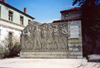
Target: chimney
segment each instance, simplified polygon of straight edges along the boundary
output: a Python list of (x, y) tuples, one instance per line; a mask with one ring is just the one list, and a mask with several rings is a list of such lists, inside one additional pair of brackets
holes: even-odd
[(5, 3), (6, 3), (6, 0), (1, 0)]
[(27, 8), (24, 8), (24, 13), (27, 13)]

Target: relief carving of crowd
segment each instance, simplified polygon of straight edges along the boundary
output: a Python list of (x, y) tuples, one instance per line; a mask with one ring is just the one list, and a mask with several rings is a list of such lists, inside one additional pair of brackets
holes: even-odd
[(63, 49), (67, 50), (68, 47), (67, 42), (68, 33), (67, 28), (67, 24), (65, 23), (55, 24), (57, 23), (51, 23), (47, 24), (35, 25), (30, 24), (23, 30), (22, 35), (22, 49), (25, 50), (59, 50)]

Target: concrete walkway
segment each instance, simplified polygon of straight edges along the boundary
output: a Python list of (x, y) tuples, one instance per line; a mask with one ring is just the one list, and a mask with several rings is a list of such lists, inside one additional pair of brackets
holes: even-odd
[(4, 67), (7, 68), (95, 68), (99, 67), (100, 68), (99, 65), (100, 67), (100, 63), (94, 62), (87, 62), (87, 60), (85, 59), (30, 59), (16, 58), (11, 58), (9, 59), (0, 59), (0, 68)]

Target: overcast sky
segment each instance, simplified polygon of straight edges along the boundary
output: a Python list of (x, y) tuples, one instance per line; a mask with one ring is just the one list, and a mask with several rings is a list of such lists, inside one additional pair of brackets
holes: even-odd
[(72, 6), (72, 4), (73, 0), (7, 0), (7, 3), (16, 8), (22, 11), (24, 11), (24, 7), (28, 8), (27, 9), (27, 14), (31, 15), (31, 16), (35, 17), (34, 21), (37, 21), (42, 23), (46, 22), (44, 23), (50, 23), (54, 20), (61, 19), (61, 16), (60, 11), (63, 10), (69, 9), (77, 6)]

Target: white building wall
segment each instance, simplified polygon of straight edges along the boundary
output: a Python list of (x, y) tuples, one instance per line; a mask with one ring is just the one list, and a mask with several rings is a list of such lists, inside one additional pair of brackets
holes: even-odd
[[(4, 26), (0, 26), (0, 34), (1, 32), (0, 37), (0, 41), (2, 42), (0, 42), (1, 44), (4, 39), (5, 41), (5, 37), (6, 39), (9, 34), (9, 32), (12, 32), (12, 34), (15, 39), (12, 40), (18, 39), (16, 40), (20, 41), (21, 30), (20, 32), (20, 30), (12, 29), (8, 27)], [(3, 46), (4, 46), (4, 45), (3, 44)]]

